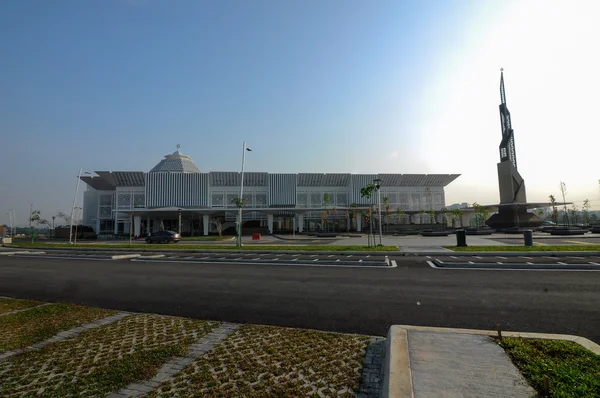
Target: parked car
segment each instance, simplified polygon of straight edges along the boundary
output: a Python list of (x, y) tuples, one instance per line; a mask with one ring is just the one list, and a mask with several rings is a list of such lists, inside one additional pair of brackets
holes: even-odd
[(148, 237), (146, 238), (146, 242), (150, 244), (151, 243), (171, 243), (169, 242), (178, 243), (181, 239), (181, 235), (173, 231), (159, 231), (153, 233)]

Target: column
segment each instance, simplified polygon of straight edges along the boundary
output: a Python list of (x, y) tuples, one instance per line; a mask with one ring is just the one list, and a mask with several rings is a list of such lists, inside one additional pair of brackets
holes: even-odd
[(134, 216), (134, 233), (133, 231), (134, 236), (140, 236), (141, 234), (141, 216)]
[[(96, 219), (95, 228), (95, 232), (97, 235), (100, 234), (100, 219)], [(12, 230), (11, 233), (12, 235)]]
[(203, 217), (203, 233), (206, 237), (209, 233), (209, 224), (210, 216), (205, 214), (205, 215), (201, 216)]
[(360, 213), (356, 215), (357, 232), (361, 232), (362, 230), (362, 216)]
[(118, 232), (118, 211), (115, 210), (114, 219), (114, 234), (116, 235)]
[(148, 235), (150, 235), (152, 231), (151, 230), (151, 221), (149, 216), (147, 216), (146, 219), (146, 229), (145, 233)]
[(347, 232), (349, 232), (351, 228), (350, 216), (349, 218), (348, 216), (346, 220), (347, 222), (346, 221), (347, 227)]
[(303, 232), (304, 222), (304, 214), (298, 214), (298, 231), (299, 233)]
[(269, 233), (273, 234), (273, 214), (267, 214), (267, 222)]

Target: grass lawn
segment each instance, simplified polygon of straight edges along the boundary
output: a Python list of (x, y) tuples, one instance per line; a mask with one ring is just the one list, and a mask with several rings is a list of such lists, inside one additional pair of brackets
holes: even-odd
[(531, 385), (543, 396), (543, 382), (544, 376), (549, 377), (550, 397), (600, 397), (600, 357), (573, 342), (566, 341), (511, 338), (505, 338), (498, 343), (504, 348), (511, 359)]
[(532, 251), (538, 251), (542, 252), (553, 251), (562, 251), (566, 252), (571, 251), (600, 251), (600, 245), (549, 245), (547, 246), (469, 246), (465, 247), (449, 246), (443, 246), (446, 248), (458, 252), (509, 252)]
[(0, 362), (0, 396), (32, 396), (63, 397), (80, 396), (99, 397), (117, 391), (135, 381), (149, 379), (153, 377), (162, 364), (174, 356), (184, 355), (190, 345), (216, 327), (219, 323), (166, 316), (148, 315), (131, 315), (111, 324), (84, 332), (77, 336), (49, 345), (38, 351), (29, 351), (22, 355)]
[(8, 351), (13, 349), (22, 348), (51, 337), (61, 331), (67, 330), (117, 313), (113, 311), (67, 304), (54, 304), (36, 308), (25, 311), (0, 317), (0, 352)]
[(149, 397), (170, 397), (174, 396), (233, 397), (237, 396), (252, 397), (355, 397), (360, 382), (362, 358), (369, 341), (368, 336), (338, 334), (308, 330), (266, 326), (246, 325), (236, 331), (212, 351), (183, 369), (172, 382), (163, 382)]
[(337, 251), (398, 251), (399, 249), (395, 246), (383, 246), (371, 247), (356, 245), (337, 246), (333, 245), (253, 245), (247, 244), (241, 248), (234, 245), (213, 245), (205, 244), (199, 245), (187, 244), (183, 245), (179, 244), (99, 244), (77, 244), (73, 245), (44, 243), (17, 243), (12, 246), (27, 248), (58, 248), (67, 250), (78, 249), (113, 249), (117, 248), (124, 249), (131, 248), (139, 251), (182, 250), (205, 250), (210, 249), (254, 251)]
[(44, 303), (32, 300), (17, 299), (11, 298), (0, 298), (0, 314), (1, 314), (36, 306)]

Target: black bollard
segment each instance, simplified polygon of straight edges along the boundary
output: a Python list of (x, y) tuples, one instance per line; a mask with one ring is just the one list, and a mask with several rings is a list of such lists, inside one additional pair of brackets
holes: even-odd
[(467, 246), (466, 239), (466, 230), (458, 230), (456, 231), (457, 247), (465, 247)]
[(524, 236), (524, 245), (527, 246), (533, 246), (533, 239), (532, 230), (526, 230), (523, 232)]

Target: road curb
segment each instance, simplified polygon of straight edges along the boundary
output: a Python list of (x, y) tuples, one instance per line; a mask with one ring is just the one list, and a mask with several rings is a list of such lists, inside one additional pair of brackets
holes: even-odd
[(414, 391), (412, 381), (408, 341), (408, 331), (402, 326), (392, 325), (389, 330), (386, 341), (386, 345), (383, 368), (383, 392), (382, 396), (385, 398), (399, 398), (414, 397)]
[[(486, 335), (494, 338), (498, 335), (497, 331), (451, 328), (404, 325), (392, 325), (388, 331), (384, 364), (383, 387), (383, 398), (415, 397), (412, 382), (412, 372), (408, 347), (408, 331), (423, 331), (441, 333), (452, 333)], [(574, 342), (600, 356), (600, 345), (586, 338), (580, 336), (560, 334), (534, 333), (502, 331), (502, 337), (515, 337), (529, 339), (562, 340)]]
[[(402, 255), (401, 251), (315, 251), (293, 250), (259, 250), (217, 249), (188, 249), (160, 250), (133, 248), (109, 248), (95, 247), (85, 248), (81, 247), (75, 248), (70, 248), (66, 244), (64, 248), (58, 247), (27, 247), (27, 249), (36, 250), (44, 250), (71, 251), (75, 252), (80, 251), (109, 251), (140, 252), (156, 254), (175, 253), (248, 253), (271, 254), (306, 254), (329, 255), (366, 255), (377, 256)], [(26, 247), (16, 246), (4, 246), (16, 249), (26, 250)]]
[(468, 257), (478, 256), (485, 257), (503, 256), (512, 257), (526, 256), (537, 257), (551, 256), (558, 257), (583, 256), (600, 256), (600, 251), (562, 251), (558, 252), (554, 251), (505, 251), (507, 252), (497, 251), (491, 252), (487, 251), (481, 252), (456, 252), (452, 251), (448, 252), (434, 251), (429, 252), (400, 252), (399, 256), (445, 256)]

